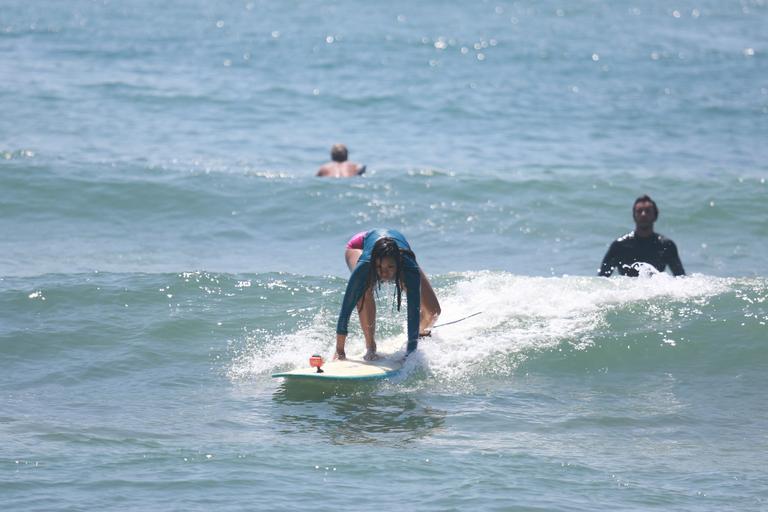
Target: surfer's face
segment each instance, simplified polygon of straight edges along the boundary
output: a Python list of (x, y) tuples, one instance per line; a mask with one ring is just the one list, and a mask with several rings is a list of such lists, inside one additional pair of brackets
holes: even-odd
[(394, 280), (396, 275), (397, 269), (396, 263), (394, 259), (390, 257), (385, 257), (379, 259), (376, 264), (376, 269), (379, 279), (382, 281), (388, 282)]
[(656, 219), (656, 215), (653, 203), (645, 201), (646, 202), (638, 202), (634, 207), (634, 220), (639, 227), (652, 227), (652, 226)]

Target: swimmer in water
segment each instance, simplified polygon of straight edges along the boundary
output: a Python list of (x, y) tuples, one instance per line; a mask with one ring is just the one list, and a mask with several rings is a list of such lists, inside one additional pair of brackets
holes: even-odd
[(602, 262), (598, 275), (607, 277), (611, 275), (615, 267), (621, 275), (636, 277), (639, 273), (639, 266), (634, 264), (641, 262), (649, 264), (662, 273), (668, 265), (674, 276), (686, 275), (679, 257), (677, 247), (673, 241), (659, 234), (654, 232), (653, 226), (658, 217), (658, 209), (656, 204), (649, 196), (645, 195), (636, 199), (633, 208), (633, 217), (636, 224), (635, 230), (615, 240), (610, 246)]
[(341, 144), (335, 144), (331, 149), (331, 161), (321, 166), (316, 175), (320, 177), (336, 177), (336, 178), (357, 176), (361, 175), (365, 172), (366, 166), (354, 162), (348, 161), (348, 151), (345, 145)]
[(375, 336), (376, 308), (374, 293), (383, 282), (394, 282), (398, 312), (401, 305), (401, 291), (405, 289), (407, 300), (407, 326), (408, 334), (407, 355), (416, 350), (419, 337), (428, 336), (441, 311), (438, 300), (428, 279), (417, 263), (415, 256), (404, 236), (396, 230), (375, 229), (357, 234), (350, 239), (346, 246), (345, 256), (347, 264), (352, 273), (347, 285), (338, 319), (335, 357), (341, 360), (346, 359), (345, 346), (348, 330), (348, 324), (353, 308), (357, 308), (366, 346), (365, 360), (377, 360)]

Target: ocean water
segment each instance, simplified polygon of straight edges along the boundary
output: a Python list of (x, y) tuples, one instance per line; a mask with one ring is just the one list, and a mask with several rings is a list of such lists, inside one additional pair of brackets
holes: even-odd
[[(3, 1), (0, 10), (0, 497), (8, 510), (57, 510), (374, 510), (768, 510), (768, 326), (768, 145), (768, 5), (764, 0), (659, 2), (439, 2), (95, 1)], [(437, 292), (446, 323), (480, 311), (478, 316), (435, 330), (395, 380), (361, 385), (290, 385), (270, 375), (303, 364), (312, 353), (333, 354), (335, 322), (348, 274), (343, 258), (344, 242), (357, 231), (386, 226), (404, 231)], [(632, 228), (631, 202), (646, 192), (657, 200), (661, 214), (656, 229), (676, 242), (688, 277), (595, 278), (608, 243)], [(324, 180), (312, 176), (336, 141), (348, 144), (351, 158), (369, 166), (362, 179)], [(405, 321), (385, 287), (378, 301), (380, 349), (402, 351)], [(353, 317), (348, 353), (363, 353), (362, 334)]]

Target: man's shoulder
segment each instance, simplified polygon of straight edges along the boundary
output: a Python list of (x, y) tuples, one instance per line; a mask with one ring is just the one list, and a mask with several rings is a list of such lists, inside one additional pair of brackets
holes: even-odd
[(349, 177), (356, 176), (362, 174), (360, 171), (365, 168), (359, 164), (355, 162), (345, 162), (343, 167), (345, 175)]
[(675, 246), (675, 243), (669, 238), (665, 237), (665, 236), (658, 233), (655, 233), (657, 240), (661, 245), (668, 246)]
[[(341, 163), (335, 162), (328, 162), (320, 167), (317, 172), (316, 176), (345, 177), (352, 177), (360, 174), (361, 166), (353, 162), (345, 162)], [(363, 165), (361, 169), (365, 169)]]
[(613, 243), (614, 244), (620, 244), (625, 243), (631, 241), (635, 239), (635, 231), (631, 231), (617, 238)]

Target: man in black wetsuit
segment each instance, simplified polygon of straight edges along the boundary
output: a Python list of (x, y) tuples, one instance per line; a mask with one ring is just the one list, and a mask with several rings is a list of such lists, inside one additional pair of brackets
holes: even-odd
[(612, 243), (603, 260), (599, 272), (600, 276), (610, 276), (615, 266), (621, 275), (636, 276), (640, 273), (635, 263), (643, 262), (651, 265), (662, 273), (668, 265), (675, 276), (686, 275), (679, 257), (677, 248), (673, 241), (654, 232), (653, 226), (658, 217), (658, 209), (655, 203), (649, 196), (645, 195), (636, 199), (633, 208), (633, 215), (636, 225), (635, 230), (619, 238)]

